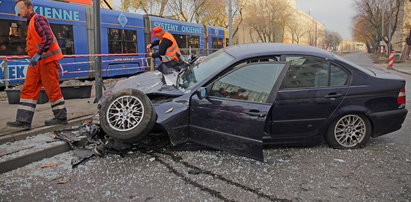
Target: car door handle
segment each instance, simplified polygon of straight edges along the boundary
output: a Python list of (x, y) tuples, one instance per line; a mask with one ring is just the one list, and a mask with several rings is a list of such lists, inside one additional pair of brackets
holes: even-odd
[(323, 96), (326, 98), (338, 98), (344, 96), (342, 94), (338, 93), (328, 93), (330, 94)]
[(267, 114), (256, 109), (251, 109), (251, 110), (244, 112), (247, 114), (251, 116), (254, 116), (263, 117), (267, 116)]

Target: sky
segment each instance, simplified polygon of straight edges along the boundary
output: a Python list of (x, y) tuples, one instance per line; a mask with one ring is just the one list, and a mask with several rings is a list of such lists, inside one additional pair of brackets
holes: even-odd
[(311, 7), (311, 15), (317, 20), (326, 26), (329, 30), (338, 32), (345, 39), (352, 39), (351, 32), (352, 19), (356, 13), (355, 9), (353, 8), (354, 0), (297, 0), (297, 9), (303, 10), (308, 12)]

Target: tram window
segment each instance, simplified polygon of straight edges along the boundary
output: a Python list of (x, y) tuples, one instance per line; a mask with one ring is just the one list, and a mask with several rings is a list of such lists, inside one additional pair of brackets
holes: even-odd
[(181, 50), (182, 48), (182, 51), (187, 48), (188, 48), (188, 44), (187, 46), (188, 42), (187, 37), (188, 37), (187, 35), (173, 34), (174, 37), (177, 42), (178, 45)]
[(5, 20), (0, 20), (0, 27), (2, 27), (2, 29), (0, 29), (0, 55), (27, 55), (26, 48), (26, 39), (25, 41), (26, 36), (27, 24), (25, 21)]
[(112, 54), (133, 53), (137, 53), (137, 32), (134, 30), (119, 29), (109, 28), (108, 31), (108, 39), (109, 53)]
[(69, 55), (74, 54), (74, 46), (73, 27), (70, 25), (54, 24), (50, 24), (53, 32), (55, 36), (62, 51), (63, 55)]
[(224, 44), (222, 43), (224, 43), (222, 38), (213, 37), (212, 40), (212, 46), (213, 52), (217, 50), (218, 49), (219, 49), (223, 48)]
[(183, 55), (189, 55), (190, 53), (190, 47), (191, 49), (191, 54), (197, 55), (198, 53), (199, 55), (200, 41), (200, 37), (198, 36), (183, 35), (177, 34), (173, 34), (173, 35), (177, 42), (179, 47), (180, 48)]

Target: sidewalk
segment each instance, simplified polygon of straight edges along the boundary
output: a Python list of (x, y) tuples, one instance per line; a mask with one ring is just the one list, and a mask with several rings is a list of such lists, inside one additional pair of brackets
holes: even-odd
[[(409, 60), (406, 61), (401, 63), (394, 63), (393, 66), (393, 70), (402, 73), (406, 74), (411, 75), (411, 61)], [(367, 55), (370, 57), (375, 64), (379, 66), (388, 70), (388, 61), (385, 61), (385, 58), (381, 58), (374, 56), (376, 55), (369, 55), (371, 54)]]
[(402, 63), (394, 63), (393, 70), (396, 71), (406, 74), (411, 75), (411, 62), (409, 61)]

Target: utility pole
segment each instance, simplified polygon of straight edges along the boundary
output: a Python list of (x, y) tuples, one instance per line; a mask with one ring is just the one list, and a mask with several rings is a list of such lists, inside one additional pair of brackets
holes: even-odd
[(392, 35), (391, 37), (392, 29), (392, 5), (391, 0), (388, 0), (389, 10), (388, 8), (389, 20), (388, 36), (389, 43), (388, 44), (388, 55), (389, 55), (391, 51)]
[[(95, 22), (94, 20), (95, 25), (94, 36), (95, 44), (94, 49), (95, 47), (95, 54), (101, 54), (101, 44), (100, 23), (100, 0), (93, 0), (93, 6), (94, 16)], [(96, 100), (98, 101), (102, 96), (102, 76), (101, 61), (101, 57), (96, 56), (94, 61), (95, 63), (95, 73), (96, 93)]]
[(385, 0), (383, 0), (382, 5), (383, 3), (382, 8), (382, 25), (381, 36), (382, 34), (381, 39), (382, 42), (384, 39), (384, 25), (385, 23), (384, 18), (385, 14), (386, 4)]
[(229, 17), (228, 21), (229, 20), (229, 46), (233, 45), (232, 44), (233, 36), (232, 30), (233, 32), (232, 27), (232, 23), (233, 19), (231, 18), (233, 18), (232, 13), (232, 0), (229, 0), (228, 15), (229, 13), (228, 19)]

